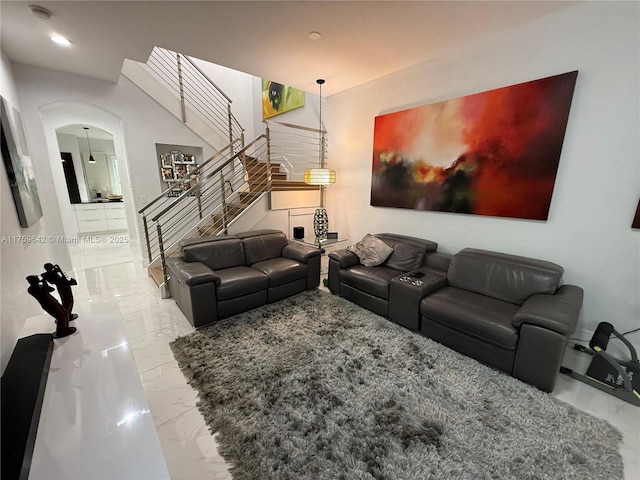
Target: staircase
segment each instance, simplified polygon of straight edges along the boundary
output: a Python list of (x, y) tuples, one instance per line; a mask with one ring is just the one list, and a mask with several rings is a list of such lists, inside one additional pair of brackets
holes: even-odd
[[(149, 274), (160, 288), (162, 297), (169, 298), (166, 258), (178, 255), (181, 239), (224, 234), (250, 210), (262, 205), (266, 212), (270, 207), (272, 192), (311, 190), (320, 191), (319, 187), (305, 184), (302, 180), (304, 169), (317, 167), (326, 154), (326, 131), (276, 122), (266, 122), (265, 132), (245, 146), (244, 131), (231, 112), (231, 100), (185, 56), (163, 49), (155, 48), (146, 67), (155, 71), (154, 75), (165, 84), (166, 89), (180, 98), (180, 109), (166, 107), (188, 126), (187, 115), (192, 118), (196, 112), (207, 112), (195, 123), (201, 130), (206, 122), (220, 139), (228, 135), (229, 142), (195, 170), (191, 176), (171, 187), (184, 187), (181, 197), (171, 197), (167, 189), (140, 210), (145, 236)], [(173, 81), (171, 73), (174, 66), (177, 79)]]

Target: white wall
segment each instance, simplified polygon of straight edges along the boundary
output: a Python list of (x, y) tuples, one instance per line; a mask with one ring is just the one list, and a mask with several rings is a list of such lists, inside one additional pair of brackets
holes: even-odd
[[(96, 126), (112, 134), (119, 162), (123, 158), (127, 160), (128, 168), (118, 165), (123, 186), (128, 180), (130, 187), (122, 191), (126, 208), (131, 208), (133, 220), (143, 206), (161, 193), (155, 143), (188, 145), (203, 148), (204, 159), (208, 158), (216, 151), (187, 128), (177, 119), (160, 106), (125, 77), (121, 76), (117, 84), (25, 65), (14, 65), (16, 79), (20, 87), (20, 97), (23, 107), (23, 116), (28, 136), (32, 137), (32, 142), (49, 153), (40, 158), (53, 159), (59, 164), (55, 129), (68, 124), (87, 124)], [(62, 168), (55, 172), (56, 188), (61, 192), (58, 196), (62, 208), (68, 208), (68, 198)], [(138, 221), (137, 234), (143, 239), (141, 225)], [(135, 225), (130, 222), (130, 233), (135, 233)], [(64, 194), (67, 200), (63, 203)]]
[(245, 130), (245, 138), (246, 144), (256, 137), (253, 121), (255, 115), (259, 115), (259, 110), (256, 114), (250, 93), (254, 76), (241, 72), (208, 62), (192, 57), (189, 58), (232, 100), (231, 108), (233, 114)]
[[(585, 301), (578, 334), (586, 336), (602, 321), (609, 321), (622, 332), (636, 328), (640, 325), (640, 231), (630, 228), (640, 192), (639, 97), (639, 4), (635, 2), (585, 2), (511, 31), (483, 39), (434, 59), (330, 97), (327, 102), (330, 164), (337, 172), (337, 183), (327, 190), (329, 217), (339, 222), (331, 227), (356, 242), (367, 232), (397, 232), (438, 241), (441, 251), (452, 252), (470, 246), (541, 258), (556, 262), (565, 268), (564, 281), (584, 287)], [(548, 221), (536, 222), (513, 219), (374, 207), (370, 206), (370, 191), (374, 116), (574, 70), (579, 72)]]
[[(32, 141), (25, 126), (26, 133), (43, 211), (43, 217), (28, 229), (20, 227), (4, 164), (0, 169), (0, 219), (2, 242), (0, 246), (0, 320), (1, 331), (0, 360), (3, 373), (26, 319), (43, 312), (36, 300), (27, 294), (27, 283), (24, 277), (42, 273), (44, 262), (59, 263), (64, 270), (71, 268), (69, 252), (66, 244), (50, 241), (50, 237), (56, 237), (64, 234), (52, 185), (51, 173), (47, 162), (40, 161), (43, 152), (41, 146)], [(20, 110), (24, 117), (24, 110), (19, 99), (13, 68), (7, 57), (1, 52), (0, 93), (13, 106)], [(18, 238), (22, 236), (38, 239), (38, 243), (31, 243)], [(56, 329), (52, 318), (51, 325), (51, 333)]]

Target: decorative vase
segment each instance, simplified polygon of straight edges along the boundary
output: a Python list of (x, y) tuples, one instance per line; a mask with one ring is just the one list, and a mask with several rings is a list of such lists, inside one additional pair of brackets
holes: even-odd
[(328, 219), (326, 210), (323, 208), (319, 208), (315, 210), (313, 223), (315, 236), (316, 236), (316, 242), (319, 244), (322, 239), (323, 241), (326, 237), (328, 229)]

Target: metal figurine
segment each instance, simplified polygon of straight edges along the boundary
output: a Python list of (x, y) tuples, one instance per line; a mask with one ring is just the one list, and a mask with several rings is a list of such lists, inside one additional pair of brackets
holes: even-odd
[(69, 326), (70, 315), (68, 310), (60, 304), (60, 302), (54, 297), (51, 294), (55, 289), (48, 285), (47, 280), (41, 280), (36, 274), (25, 277), (29, 284), (28, 293), (34, 297), (40, 304), (44, 311), (53, 316), (56, 320), (56, 331), (52, 334), (53, 338), (61, 338), (69, 335), (75, 332), (77, 328)]
[(62, 306), (69, 312), (71, 322), (79, 317), (77, 314), (72, 313), (74, 302), (73, 295), (71, 287), (77, 285), (77, 281), (73, 278), (69, 279), (57, 264), (46, 263), (44, 264), (45, 272), (41, 274), (43, 280), (55, 286), (60, 296), (62, 302)]

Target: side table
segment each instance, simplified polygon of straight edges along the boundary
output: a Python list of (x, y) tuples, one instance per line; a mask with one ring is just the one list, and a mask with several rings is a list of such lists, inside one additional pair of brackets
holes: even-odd
[[(389, 304), (389, 319), (396, 323), (412, 330), (420, 331), (420, 302), (426, 295), (445, 286), (447, 282), (445, 273), (425, 268), (406, 273), (392, 279), (390, 283)], [(420, 271), (423, 275), (418, 278), (411, 276)]]

